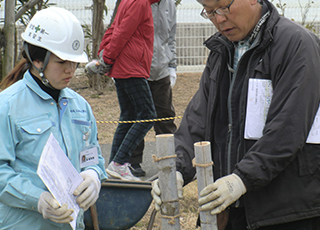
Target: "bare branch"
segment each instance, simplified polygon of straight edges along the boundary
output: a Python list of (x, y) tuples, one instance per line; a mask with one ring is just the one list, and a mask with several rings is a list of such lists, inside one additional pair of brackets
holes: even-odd
[(31, 8), (35, 6), (37, 4), (43, 0), (31, 0), (25, 4), (17, 13), (15, 16), (15, 22), (27, 11)]

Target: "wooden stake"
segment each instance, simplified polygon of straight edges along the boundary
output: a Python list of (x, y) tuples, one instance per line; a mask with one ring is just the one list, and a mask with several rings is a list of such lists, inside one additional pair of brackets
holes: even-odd
[(159, 170), (158, 174), (159, 180), (159, 184), (161, 191), (161, 198), (162, 202), (161, 209), (161, 221), (163, 230), (180, 230), (179, 211), (179, 201), (177, 188), (176, 169), (176, 159), (174, 144), (174, 134), (161, 134), (156, 136), (156, 140), (157, 156), (154, 158)]
[[(213, 183), (213, 170), (212, 168), (213, 162), (212, 162), (210, 142), (206, 141), (207, 142), (198, 142), (194, 144), (195, 156), (195, 163), (197, 175), (198, 191), (198, 195), (200, 196), (199, 194), (203, 188), (204, 188), (208, 185)], [(217, 224), (217, 220), (216, 215), (212, 215), (211, 216), (210, 211), (200, 211), (201, 230), (218, 230)]]

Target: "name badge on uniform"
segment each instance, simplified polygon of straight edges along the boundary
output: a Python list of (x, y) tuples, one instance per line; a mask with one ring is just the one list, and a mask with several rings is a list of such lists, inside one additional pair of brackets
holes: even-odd
[(91, 147), (91, 148), (84, 150), (80, 152), (80, 168), (82, 168), (97, 164), (99, 163), (98, 154), (98, 152), (97, 147)]

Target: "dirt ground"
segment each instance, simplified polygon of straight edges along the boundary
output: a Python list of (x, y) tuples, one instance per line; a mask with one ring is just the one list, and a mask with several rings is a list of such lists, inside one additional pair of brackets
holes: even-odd
[[(72, 80), (70, 87), (84, 97), (90, 104), (97, 121), (99, 142), (101, 144), (112, 143), (113, 136), (117, 126), (117, 123), (110, 123), (119, 119), (119, 108), (116, 91), (112, 85), (102, 92), (98, 93), (90, 88), (88, 79), (83, 71), (83, 68), (79, 68), (76, 73), (76, 75)], [(198, 87), (201, 74), (199, 73), (179, 73), (177, 79), (176, 84), (173, 88), (173, 102), (176, 112), (177, 119), (174, 120), (178, 128), (179, 127), (181, 118), (188, 103), (195, 93)], [(180, 226), (182, 230), (196, 230), (196, 222), (198, 215), (198, 208), (197, 201), (198, 197), (197, 192), (197, 185), (195, 181), (184, 187), (184, 198), (179, 202), (180, 218)], [(154, 204), (152, 203), (149, 208), (144, 217), (133, 227), (129, 230), (146, 230), (151, 219), (151, 214), (154, 208)], [(157, 213), (154, 220), (152, 230), (161, 230), (161, 217), (159, 213)], [(148, 142), (155, 141), (155, 134), (152, 128), (148, 133), (144, 139)]]
[[(112, 85), (102, 92), (98, 93), (89, 87), (89, 82), (82, 68), (78, 68), (76, 75), (71, 82), (70, 87), (84, 97), (88, 101), (92, 108), (94, 114), (97, 121), (99, 142), (101, 144), (112, 143), (113, 136), (117, 126), (117, 123), (111, 123), (118, 120), (120, 111), (116, 91)], [(178, 127), (186, 107), (198, 88), (201, 73), (179, 73), (177, 79), (175, 86), (173, 88), (173, 102), (176, 112), (176, 117), (175, 122)], [(155, 134), (152, 128), (148, 133), (145, 139), (147, 141), (155, 141)]]

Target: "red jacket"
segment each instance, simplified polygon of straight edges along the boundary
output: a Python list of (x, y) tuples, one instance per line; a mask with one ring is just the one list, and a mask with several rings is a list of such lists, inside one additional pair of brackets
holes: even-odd
[(151, 5), (160, 0), (122, 0), (118, 8), (116, 16), (114, 21), (110, 27), (105, 33), (99, 48), (99, 52), (104, 48), (103, 56), (104, 62), (108, 64), (113, 64), (113, 65), (108, 75), (111, 77), (124, 79), (125, 78), (139, 77), (148, 78), (150, 74), (150, 70), (152, 59), (153, 51), (154, 29)]

